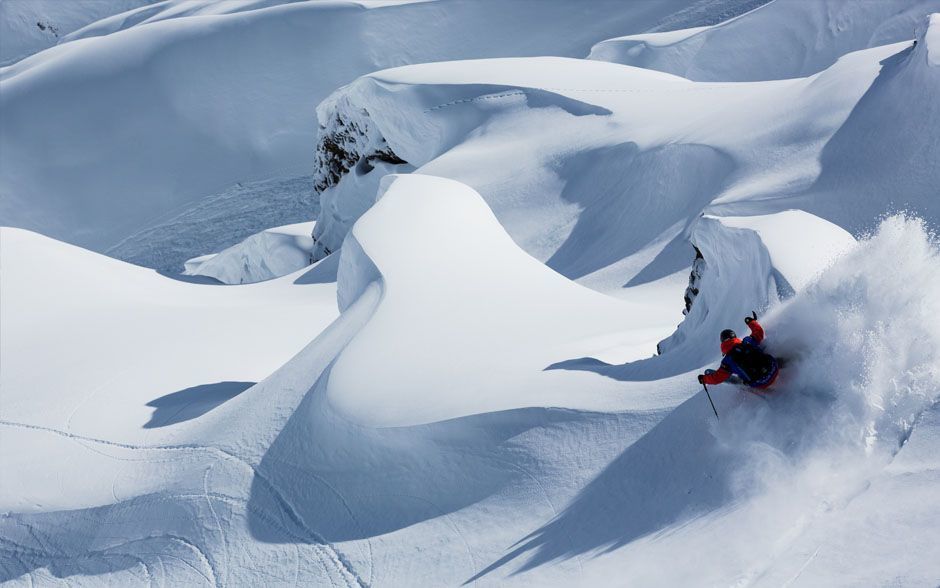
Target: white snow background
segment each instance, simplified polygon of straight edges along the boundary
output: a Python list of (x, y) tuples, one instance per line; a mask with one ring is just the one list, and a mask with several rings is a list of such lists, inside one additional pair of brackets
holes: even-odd
[[(29, 586), (283, 586), (940, 586), (940, 196), (940, 0), (590, 0), (306, 0), (0, 0), (0, 583)], [(758, 396), (730, 383), (709, 388), (719, 419), (694, 376), (719, 361), (718, 331), (747, 332), (742, 318), (758, 311), (771, 352), (788, 360), (770, 395)]]

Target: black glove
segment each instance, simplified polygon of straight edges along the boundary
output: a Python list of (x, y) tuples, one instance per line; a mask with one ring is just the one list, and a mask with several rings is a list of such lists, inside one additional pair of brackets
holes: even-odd
[(698, 381), (700, 384), (704, 384), (704, 375), (701, 374), (697, 376)]
[(747, 317), (745, 317), (744, 321), (746, 325), (748, 325), (753, 321), (757, 319), (756, 311), (752, 311), (752, 315)]

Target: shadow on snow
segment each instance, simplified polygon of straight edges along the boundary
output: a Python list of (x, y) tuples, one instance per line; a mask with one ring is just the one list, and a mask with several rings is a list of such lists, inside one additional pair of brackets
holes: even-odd
[(168, 394), (150, 402), (146, 405), (155, 408), (150, 420), (142, 426), (147, 429), (162, 427), (198, 418), (251, 387), (255, 382), (224, 381), (211, 384), (205, 384), (188, 388)]

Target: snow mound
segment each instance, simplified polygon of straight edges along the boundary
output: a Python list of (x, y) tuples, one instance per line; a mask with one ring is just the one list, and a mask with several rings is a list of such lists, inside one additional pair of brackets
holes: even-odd
[[(188, 283), (161, 276), (157, 272), (108, 258), (22, 230), (2, 227), (2, 299), (2, 359), (3, 419), (62, 428), (72, 433), (111, 436), (115, 440), (139, 440), (140, 428), (153, 417), (154, 408), (147, 403), (169, 395), (158, 422), (197, 398), (204, 385), (209, 396), (233, 389), (232, 382), (259, 382), (285, 362), (336, 317), (335, 284), (295, 282), (300, 274), (273, 281), (236, 288)], [(37, 456), (35, 466), (42, 468), (42, 460)], [(175, 397), (171, 393), (190, 390)]]
[(769, 2), (749, 12), (716, 25), (672, 31), (630, 35), (607, 40), (593, 46), (589, 58), (654, 69), (701, 81), (745, 81), (783, 79), (812, 75), (830, 66), (840, 57), (850, 52), (910, 39), (915, 25), (926, 14), (940, 9), (939, 0), (887, 0), (876, 2), (847, 2), (843, 0), (820, 0), (812, 2)]
[[(68, 323), (65, 330), (88, 340), (87, 327), (110, 333), (116, 326), (101, 323), (92, 303), (110, 306), (113, 320), (130, 322), (107, 295), (81, 295), (87, 286), (119, 296), (138, 319), (133, 337), (83, 346), (82, 351), (129, 366), (126, 373), (73, 354), (87, 370), (50, 370), (50, 376), (69, 378), (69, 394), (56, 396), (56, 411), (47, 408), (64, 383), (34, 380), (27, 389), (21, 378), (41, 360), (52, 366), (65, 348), (50, 349), (47, 357), (30, 344), (15, 358), (5, 344), (3, 362), (24, 365), (18, 379), (4, 369), (5, 404), (0, 457), (13, 482), (0, 497), (14, 514), (0, 520), (3, 537), (0, 578), (43, 580), (55, 575), (134, 583), (140, 581), (246, 583), (258, 582), (258, 562), (294, 562), (296, 566), (270, 568), (276, 581), (374, 583), (463, 582), (499, 553), (479, 526), (490, 507), (509, 514), (519, 499), (503, 496), (506, 489), (541, 492), (545, 497), (517, 523), (498, 532), (506, 541), (543, 520), (569, 492), (570, 482), (541, 491), (542, 467), (534, 457), (548, 439), (572, 443), (584, 426), (601, 430), (610, 417), (540, 408), (548, 403), (634, 411), (615, 418), (608, 442), (574, 470), (578, 479), (590, 476), (605, 458), (650, 425), (649, 411), (672, 406), (685, 395), (681, 389), (623, 396), (621, 385), (586, 374), (542, 372), (548, 362), (567, 355), (633, 345), (648, 350), (669, 324), (655, 319), (656, 310), (672, 305), (621, 303), (571, 283), (517, 249), (475, 192), (451, 180), (415, 175), (388, 179), (378, 205), (359, 221), (342, 253), (338, 296), (344, 313), (326, 329), (310, 316), (310, 294), (331, 291), (305, 274), (248, 286), (216, 287), (184, 284), (33, 235), (30, 239), (53, 249), (48, 257), (4, 246), (4, 299), (11, 275), (24, 293), (14, 297), (13, 312), (29, 317), (42, 299), (25, 293), (57, 291), (17, 273), (37, 266), (71, 279), (70, 270), (84, 275), (69, 299), (82, 303), (67, 316), (87, 321), (86, 331)], [(167, 359), (175, 369), (130, 361), (134, 353), (154, 354), (149, 345), (161, 345), (160, 329), (180, 329), (176, 321), (189, 321), (190, 336), (173, 348), (203, 370), (220, 370), (220, 362), (201, 360), (195, 349), (207, 348), (214, 357), (232, 347), (231, 362), (258, 370), (260, 363), (243, 355), (263, 353), (241, 337), (254, 337), (259, 348), (301, 332), (320, 335), (268, 377), (254, 372), (248, 389), (198, 391), (163, 401), (165, 378), (180, 376), (185, 362), (175, 355)], [(398, 360), (412, 372), (418, 388), (360, 386), (350, 365), (390, 377), (399, 372)], [(139, 276), (157, 309), (122, 291), (125, 273)], [(263, 337), (245, 327), (261, 312), (291, 319), (290, 329), (268, 314), (269, 333)], [(4, 316), (2, 336), (25, 340), (27, 320), (12, 323)], [(55, 474), (71, 482), (65, 496), (40, 481)], [(410, 553), (429, 536), (443, 537), (440, 549)], [(273, 293), (283, 289), (308, 302), (293, 305)], [(512, 347), (513, 355), (490, 367), (486, 361)], [(536, 330), (528, 336), (506, 323), (506, 318)], [(204, 324), (195, 317), (215, 312), (221, 323)], [(42, 325), (32, 325), (39, 341), (52, 338)], [(469, 378), (455, 388), (449, 374), (454, 370)], [(193, 297), (183, 302), (170, 294), (178, 287)], [(119, 542), (99, 533), (103, 519)], [(425, 401), (431, 393), (442, 400), (437, 409)], [(54, 531), (55, 546), (36, 539)], [(163, 410), (154, 421), (147, 404)], [(573, 454), (553, 452), (567, 462)]]
[[(884, 68), (883, 61), (906, 51), (907, 43), (851, 53), (817, 76), (792, 80), (730, 84), (696, 83), (668, 74), (602, 62), (552, 58), (481, 60), (410, 66), (370, 74), (337, 91), (319, 106), (322, 153), (333, 141), (330, 120), (364, 130), (421, 173), (451, 178), (477, 189), (519, 246), (565, 276), (607, 293), (647, 283), (686, 269), (692, 259), (688, 239), (692, 225), (703, 212), (721, 216), (766, 215), (798, 207), (857, 233), (859, 218), (874, 219), (885, 211), (883, 199), (872, 194), (861, 203), (844, 198), (815, 197), (815, 183), (834, 166), (835, 175), (848, 183), (861, 167), (847, 148), (830, 163), (823, 155)], [(318, 247), (334, 252), (357, 217), (372, 204), (378, 179), (350, 172), (331, 175), (331, 186), (321, 193), (322, 213), (317, 228)], [(927, 218), (938, 215), (918, 177), (934, 172), (925, 165), (914, 174), (882, 168), (883, 178), (908, 193), (910, 201), (922, 201)], [(331, 170), (355, 170), (363, 154), (358, 149), (340, 150), (339, 164), (322, 166)], [(866, 120), (867, 128), (881, 128), (890, 137), (896, 132), (883, 120)], [(936, 156), (938, 146), (926, 143), (920, 157)], [(915, 124), (916, 117), (898, 112), (905, 124)], [(869, 141), (866, 149), (881, 151), (883, 144)], [(820, 201), (832, 206), (820, 212)]]
[[(468, 187), (451, 180), (416, 174), (387, 177), (379, 201), (357, 222), (341, 250), (338, 291), (341, 309), (349, 306), (374, 283), (382, 287), (382, 298), (372, 317), (335, 360), (326, 391), (332, 406), (348, 419), (374, 426), (405, 426), (487, 412), (531, 406), (559, 405), (598, 408), (611, 405), (615, 397), (596, 389), (578, 395), (571, 392), (568, 373), (543, 371), (545, 367), (562, 359), (614, 347), (633, 350), (633, 358), (651, 354), (654, 343), (650, 337), (667, 329), (673, 305), (618, 301), (572, 283), (517, 248), (480, 196)], [(479, 386), (481, 367), (501, 376), (489, 386)], [(424, 402), (430, 394), (436, 402)]]
[(186, 262), (184, 275), (207, 276), (226, 284), (243, 284), (263, 281), (283, 276), (310, 265), (312, 261), (314, 221), (277, 227), (260, 232), (235, 245), (215, 254), (201, 256)]

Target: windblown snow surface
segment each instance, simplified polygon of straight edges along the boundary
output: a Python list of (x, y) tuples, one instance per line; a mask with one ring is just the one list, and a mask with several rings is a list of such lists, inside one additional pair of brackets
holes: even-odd
[[(2, 70), (4, 210), (43, 220), (5, 216), (0, 239), (0, 581), (11, 585), (674, 586), (936, 586), (940, 580), (940, 248), (934, 229), (940, 220), (940, 17), (929, 0), (894, 8), (836, 0), (775, 2), (593, 3), (581, 13), (571, 3), (163, 2), (90, 24), (67, 42)], [(742, 334), (751, 309), (760, 313), (770, 351), (788, 361), (771, 393), (760, 397), (730, 383), (710, 388), (716, 414), (694, 376), (719, 360), (717, 333), (730, 326)], [(552, 49), (552, 34), (520, 31), (496, 44), (500, 11), (579, 31), (567, 50)], [(281, 85), (299, 62), (330, 75), (289, 89), (297, 103), (253, 89), (267, 66)], [(277, 209), (305, 176), (320, 215), (287, 227)], [(187, 277), (133, 265), (53, 238), (126, 251), (137, 259), (187, 259)], [(78, 84), (92, 95), (126, 98), (133, 112), (102, 102), (94, 120), (64, 106)], [(31, 117), (69, 120), (60, 145), (25, 137)], [(124, 123), (136, 117), (155, 140), (152, 161), (128, 151)], [(328, 30), (332, 53), (291, 53), (294, 42)], [(144, 77), (171, 91), (173, 108), (153, 111)], [(733, 45), (777, 36), (793, 43), (739, 55)], [(199, 142), (186, 144), (179, 121), (199, 122)], [(312, 126), (275, 148), (290, 120)], [(228, 53), (263, 48), (265, 58), (242, 64)], [(223, 60), (229, 66), (204, 80), (189, 76)], [(184, 201), (248, 178), (247, 187)], [(239, 83), (245, 96), (222, 99)], [(53, 222), (43, 216), (66, 201)], [(252, 129), (231, 136), (236, 121)]]

